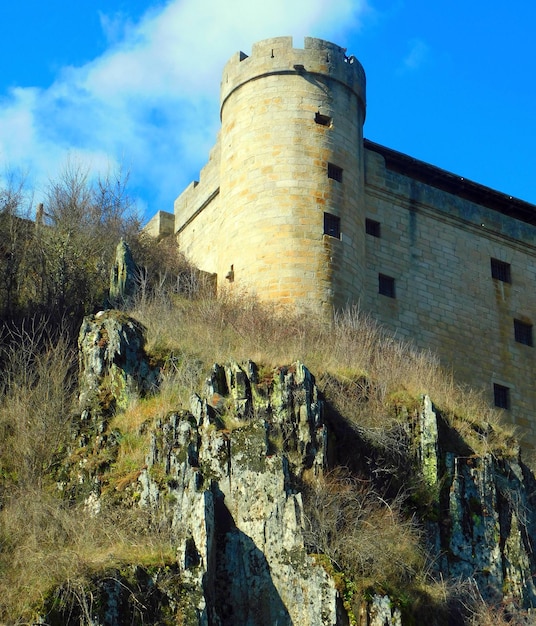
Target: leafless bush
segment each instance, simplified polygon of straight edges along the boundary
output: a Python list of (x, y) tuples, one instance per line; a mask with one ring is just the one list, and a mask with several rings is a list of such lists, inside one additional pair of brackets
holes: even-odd
[(532, 626), (536, 621), (533, 611), (525, 610), (506, 600), (493, 602), (484, 599), (476, 582), (472, 579), (464, 579), (466, 580), (450, 581), (448, 591), (450, 603), (458, 606), (460, 611), (465, 617), (465, 626)]
[(138, 236), (134, 238), (130, 246), (138, 268), (136, 280), (137, 284), (137, 291), (134, 307), (143, 307), (149, 305), (169, 305), (177, 295), (192, 299), (198, 298), (214, 291), (214, 281), (213, 276), (199, 270), (189, 262), (179, 250), (174, 236), (169, 236), (156, 240), (142, 231)]
[(325, 478), (306, 488), (304, 503), (306, 518), (306, 530), (305, 539), (310, 551), (327, 555), (334, 566), (354, 579), (363, 579), (370, 584), (395, 583), (410, 580), (422, 567), (424, 562), (419, 531), (413, 520), (403, 516), (401, 509), (401, 501), (388, 502), (375, 492), (368, 482), (361, 482), (341, 469), (328, 474)]
[(46, 321), (30, 320), (27, 324), (10, 329), (3, 338), (1, 383), (2, 391), (0, 398), (0, 428), (3, 434), (0, 444), (0, 463), (4, 476), (23, 484), (40, 484), (43, 478), (52, 468), (69, 438), (75, 392), (76, 356), (66, 332), (49, 336)]

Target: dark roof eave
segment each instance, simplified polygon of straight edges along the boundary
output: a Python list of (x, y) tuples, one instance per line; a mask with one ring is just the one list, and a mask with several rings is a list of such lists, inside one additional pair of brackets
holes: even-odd
[(364, 139), (364, 147), (383, 156), (386, 164), (386, 168), (452, 194), (481, 205), (532, 225), (536, 225), (536, 206), (451, 173), (429, 164), (366, 139)]

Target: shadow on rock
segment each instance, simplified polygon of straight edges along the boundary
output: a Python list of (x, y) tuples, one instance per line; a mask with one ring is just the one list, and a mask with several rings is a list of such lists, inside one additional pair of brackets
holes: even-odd
[(214, 497), (216, 531), (216, 579), (218, 583), (214, 591), (215, 612), (223, 626), (263, 626), (267, 624), (282, 626), (292, 626), (293, 622), (274, 584), (268, 563), (262, 551), (258, 548), (250, 537), (237, 528), (232, 516), (224, 501), (225, 497), (217, 485), (213, 483), (212, 490)]

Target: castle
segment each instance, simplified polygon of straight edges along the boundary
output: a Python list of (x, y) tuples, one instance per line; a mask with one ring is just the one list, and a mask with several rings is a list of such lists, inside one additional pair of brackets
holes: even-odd
[(183, 253), (202, 270), (217, 274), (217, 282), (254, 291), (259, 297), (328, 311), (354, 302), (401, 338), (411, 338), (417, 346), (434, 350), (459, 379), (486, 390), (492, 403), (506, 411), (508, 419), (518, 426), (526, 444), (536, 446), (536, 396), (533, 324), (536, 308), (536, 207), (364, 139), (366, 88), (364, 71), (357, 59), (333, 43), (306, 37), (303, 49), (293, 48), (290, 36), (255, 43), (250, 56), (237, 52), (225, 66), (221, 86), (221, 130), (198, 182), (191, 183), (175, 201), (174, 214), (159, 212), (146, 227), (154, 236), (174, 232)]

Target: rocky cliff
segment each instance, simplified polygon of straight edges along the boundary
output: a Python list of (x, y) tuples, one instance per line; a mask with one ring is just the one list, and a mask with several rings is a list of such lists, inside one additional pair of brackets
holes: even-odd
[[(532, 544), (536, 529), (536, 481), (514, 447), (494, 448), (486, 423), (477, 427), (482, 446), (469, 445), (443, 418), (427, 396), (396, 406), (398, 420), (389, 445), (338, 414), (318, 390), (314, 377), (304, 364), (296, 363), (268, 371), (250, 362), (213, 365), (200, 392), (192, 396), (190, 403), (139, 425), (148, 442), (143, 464), (124, 483), (116, 507), (136, 507), (149, 514), (149, 523), (167, 532), (175, 555), (171, 563), (150, 568), (135, 562), (124, 568), (93, 575), (92, 612), (80, 609), (89, 603), (49, 603), (42, 617), (44, 623), (232, 625), (237, 626), (285, 625), (306, 626), (362, 624), (367, 626), (476, 623), (475, 599), (517, 623), (530, 623), (530, 610), (536, 607), (535, 560)], [(158, 392), (160, 366), (150, 362), (144, 351), (142, 325), (112, 310), (86, 319), (79, 334), (81, 419), (77, 441), (89, 451), (108, 449), (107, 462), (112, 464), (121, 446), (122, 433), (109, 430), (112, 414), (126, 407), (130, 398)], [(110, 497), (103, 465), (94, 470), (78, 458), (70, 471), (78, 488), (84, 483), (88, 515), (99, 516), (101, 502)], [(414, 557), (381, 542), (383, 532), (394, 532), (397, 523), (411, 535), (401, 535), (419, 543)], [(441, 582), (445, 597), (438, 599), (430, 590)], [(375, 555), (368, 544), (380, 545)]]

